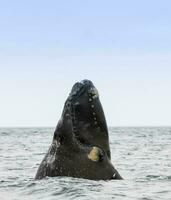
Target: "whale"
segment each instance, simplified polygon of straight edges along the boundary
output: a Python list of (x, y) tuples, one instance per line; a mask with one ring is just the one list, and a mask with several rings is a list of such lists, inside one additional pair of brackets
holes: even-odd
[(61, 117), (58, 122), (54, 132), (52, 142), (48, 150), (39, 166), (36, 174), (35, 179), (41, 179), (47, 177), (65, 176), (68, 177), (81, 178), (93, 180), (110, 180), (114, 179), (118, 180), (123, 179), (119, 173), (115, 168), (111, 161), (111, 154), (109, 142), (109, 137), (108, 128), (105, 117), (104, 111), (99, 98), (99, 94), (97, 89), (91, 81), (86, 79), (81, 81), (74, 84), (69, 95), (66, 100), (64, 106)]

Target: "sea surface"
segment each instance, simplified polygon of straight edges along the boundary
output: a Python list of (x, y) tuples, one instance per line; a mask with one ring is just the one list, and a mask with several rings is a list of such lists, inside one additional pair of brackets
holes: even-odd
[(110, 139), (110, 145), (112, 156), (112, 161), (119, 173), (123, 176), (124, 180), (100, 181), (96, 181), (66, 177), (46, 178), (42, 180), (36, 181), (34, 179), (39, 164), (50, 146), (52, 140), (54, 128), (0, 128), (0, 200), (51, 200), (82, 199), (86, 200), (101, 199), (132, 200), (137, 199), (146, 200), (171, 199), (171, 128), (167, 127), (127, 127), (129, 128), (109, 127)]

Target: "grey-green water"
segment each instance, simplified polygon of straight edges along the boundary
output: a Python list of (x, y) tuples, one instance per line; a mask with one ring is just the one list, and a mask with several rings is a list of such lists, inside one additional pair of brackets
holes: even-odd
[(67, 199), (115, 199), (119, 200), (125, 199), (129, 200), (138, 199), (146, 200), (159, 199), (171, 199), (171, 128), (163, 127), (143, 128), (110, 128), (110, 144), (112, 156), (112, 162), (118, 170), (120, 174), (124, 177), (124, 181), (95, 181), (66, 177), (47, 178), (39, 181), (35, 181), (34, 177), (37, 169), (52, 140), (53, 132), (53, 128), (0, 128), (0, 200), (22, 200), (27, 199), (31, 200), (38, 199), (44, 200)]

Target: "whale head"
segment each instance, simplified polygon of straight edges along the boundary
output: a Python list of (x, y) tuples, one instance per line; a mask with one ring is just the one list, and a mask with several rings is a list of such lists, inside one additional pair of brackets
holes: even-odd
[(71, 103), (72, 107), (71, 111), (72, 115), (72, 119), (74, 128), (74, 133), (78, 140), (82, 143), (88, 145), (94, 146), (98, 146), (104, 150), (108, 156), (109, 160), (110, 158), (110, 152), (109, 141), (108, 130), (104, 112), (99, 98), (99, 94), (97, 89), (94, 85), (90, 80), (84, 80), (80, 82), (78, 82), (73, 86), (70, 94), (68, 99)]
[(55, 130), (52, 143), (47, 154), (41, 164), (38, 170), (36, 177), (38, 179), (42, 178), (46, 176), (69, 176), (73, 177), (90, 179), (95, 180), (99, 180), (122, 179), (117, 171), (111, 163), (109, 142), (108, 131), (105, 117), (102, 106), (100, 102), (98, 91), (91, 81), (87, 80), (75, 83), (64, 105), (63, 111), (60, 119)]

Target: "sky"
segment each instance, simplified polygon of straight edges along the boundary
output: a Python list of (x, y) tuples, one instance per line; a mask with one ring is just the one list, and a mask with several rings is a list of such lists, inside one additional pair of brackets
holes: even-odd
[(171, 1), (167, 0), (145, 0), (141, 1), (133, 0), (122, 0), (118, 1), (112, 0), (88, 0), (84, 1), (74, 0), (50, 0), (46, 1), (42, 0), (16, 0), (14, 1), (10, 0), (4, 1), (0, 0), (0, 127), (18, 127), (51, 126), (55, 127), (61, 115), (64, 103), (74, 82), (84, 79), (91, 79), (99, 91), (100, 97), (106, 117), (107, 122), (109, 126), (171, 126), (171, 22)]

